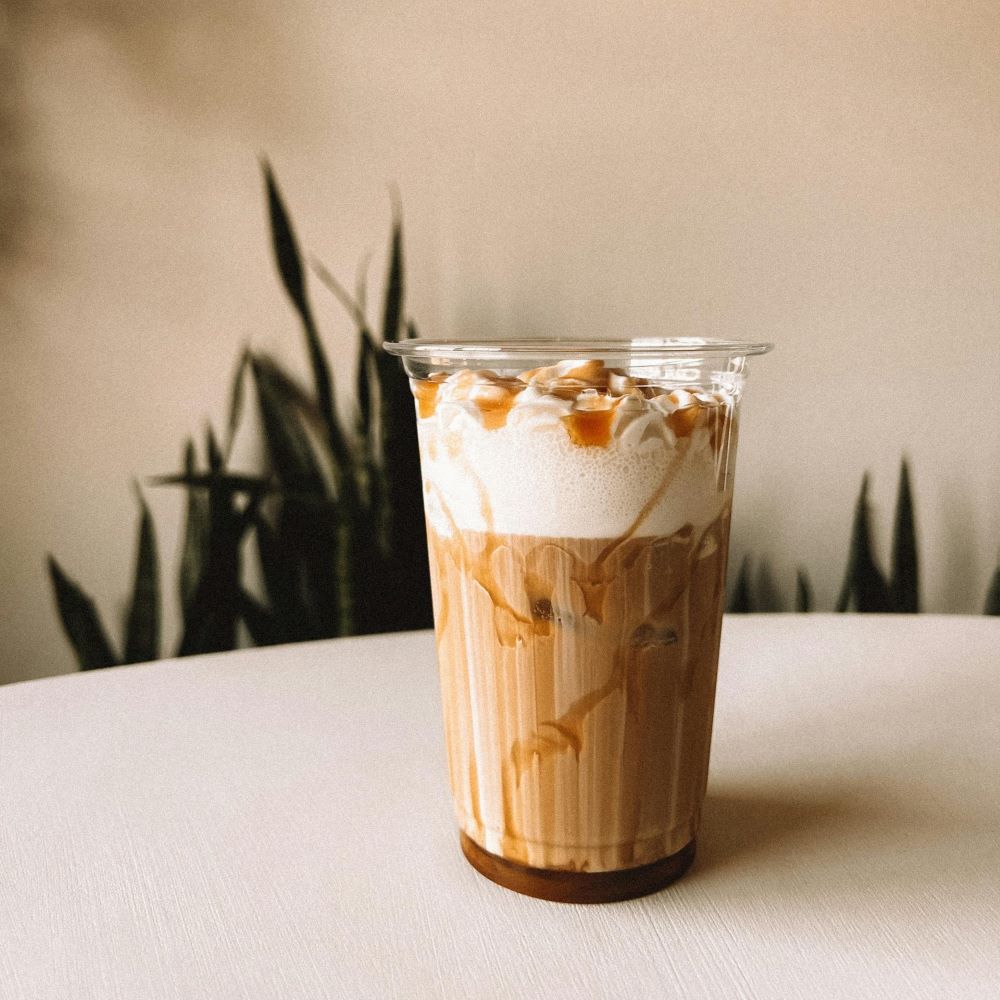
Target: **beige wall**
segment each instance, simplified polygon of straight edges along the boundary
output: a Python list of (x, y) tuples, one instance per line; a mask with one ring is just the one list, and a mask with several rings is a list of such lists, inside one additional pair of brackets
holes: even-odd
[[(739, 466), (735, 551), (766, 553), (787, 596), (796, 562), (809, 566), (822, 604), (831, 604), (843, 565), (851, 508), (862, 470), (870, 468), (885, 546), (899, 454), (912, 456), (928, 609), (978, 611), (1000, 544), (1000, 9), (994, 0), (920, 3), (430, 3), (157, 3), (53, 2), (9, 9), (6, 37), (4, 200), (0, 458), (6, 479), (0, 518), (0, 681), (65, 671), (73, 665), (52, 611), (42, 555), (50, 549), (117, 620), (130, 573), (134, 515), (129, 479), (175, 468), (184, 435), (221, 416), (230, 366), (243, 340), (299, 356), (298, 331), (272, 276), (255, 157), (266, 150), (279, 172), (305, 242), (345, 277), (371, 249), (381, 265), (389, 210), (386, 183), (398, 182), (406, 208), (412, 313), (434, 335), (719, 335), (774, 339), (779, 349), (754, 367)], [(164, 561), (173, 579), (179, 496), (153, 491)], [(348, 325), (318, 296), (343, 377), (350, 362)]]

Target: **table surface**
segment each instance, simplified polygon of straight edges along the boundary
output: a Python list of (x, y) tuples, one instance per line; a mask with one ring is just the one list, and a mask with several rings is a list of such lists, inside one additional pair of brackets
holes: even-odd
[(711, 775), (696, 866), (680, 883), (643, 900), (589, 907), (548, 903), (504, 891), (476, 874), (460, 857), (447, 789), (433, 642), (428, 632), (229, 653), (29, 682), (0, 688), (0, 994), (4, 1000), (206, 998), (542, 997), (547, 998), (979, 997), (1000, 996), (1000, 620), (955, 617), (769, 616), (730, 617), (725, 622)]

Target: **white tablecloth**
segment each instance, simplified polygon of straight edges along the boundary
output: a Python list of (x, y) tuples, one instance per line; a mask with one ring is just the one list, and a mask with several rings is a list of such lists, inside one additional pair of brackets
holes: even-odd
[(503, 890), (474, 873), (459, 853), (447, 789), (432, 637), (421, 633), (255, 650), (54, 678), (0, 688), (0, 996), (4, 1000), (206, 998), (568, 998), (1000, 997), (1000, 620), (977, 617), (732, 616), (725, 626), (710, 784), (696, 866), (678, 884), (642, 901), (587, 907), (545, 903)]

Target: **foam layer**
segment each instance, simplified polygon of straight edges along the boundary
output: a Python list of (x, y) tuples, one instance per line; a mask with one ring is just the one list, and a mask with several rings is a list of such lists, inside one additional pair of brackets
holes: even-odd
[(427, 516), (436, 532), (446, 538), (456, 530), (553, 537), (614, 538), (635, 529), (635, 535), (670, 535), (687, 523), (705, 527), (718, 517), (731, 492), (726, 470), (734, 435), (733, 400), (723, 394), (643, 385), (596, 362), (570, 361), (508, 379), (485, 372), (464, 371), (413, 384), (418, 403), (418, 422)]

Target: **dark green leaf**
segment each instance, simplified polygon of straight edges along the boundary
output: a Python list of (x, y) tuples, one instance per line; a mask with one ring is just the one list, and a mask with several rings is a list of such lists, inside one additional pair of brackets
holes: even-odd
[(136, 663), (154, 660), (159, 657), (160, 632), (160, 601), (159, 568), (154, 523), (147, 505), (137, 487), (137, 494), (141, 510), (136, 560), (131, 603), (127, 618), (124, 663)]
[[(384, 398), (379, 388), (381, 357), (375, 346), (363, 308), (320, 262), (312, 261), (316, 274), (353, 318), (359, 334), (360, 345), (356, 378), (356, 394), (359, 410), (355, 433), (361, 445), (357, 461), (339, 464), (344, 472), (336, 484), (340, 507), (337, 574), (342, 598), (342, 628), (350, 621), (352, 630), (362, 634), (383, 630), (383, 621), (392, 619), (399, 579), (385, 573), (384, 552), (388, 545), (386, 493), (385, 478), (377, 451), (380, 429), (384, 448), (384, 423), (373, 419), (375, 400)], [(364, 284), (361, 280), (359, 298), (364, 298)], [(387, 587), (393, 598), (384, 598)]]
[[(207, 535), (201, 567), (194, 590), (184, 609), (184, 629), (178, 649), (178, 656), (235, 649), (237, 624), (239, 617), (239, 583), (241, 572), (240, 546), (248, 523), (234, 500), (239, 491), (232, 489), (224, 469), (224, 459), (210, 427), (207, 432), (207, 447), (211, 475), (207, 479)], [(257, 504), (262, 493), (252, 491), (248, 503)], [(200, 492), (204, 487), (188, 486), (190, 492)]]
[(836, 610), (843, 613), (852, 605), (857, 612), (888, 612), (893, 610), (892, 600), (887, 581), (874, 560), (869, 521), (868, 492), (869, 479), (865, 473), (855, 510), (848, 565)]
[(302, 322), (319, 405), (331, 450), (338, 466), (343, 469), (347, 468), (350, 459), (349, 450), (339, 425), (335, 406), (333, 384), (330, 374), (329, 366), (307, 298), (301, 256), (289, 216), (269, 164), (265, 161), (263, 165), (267, 192), (273, 249), (284, 286)]
[(311, 265), (315, 274), (339, 302), (352, 318), (356, 326), (360, 329), (367, 329), (367, 318), (360, 298), (354, 298), (325, 266), (316, 259), (312, 259)]
[(240, 591), (240, 610), (241, 616), (255, 645), (260, 646), (274, 645), (283, 642), (275, 616), (254, 597), (245, 590)]
[[(354, 630), (361, 634), (386, 630), (396, 618), (395, 603), (405, 600), (405, 582), (386, 567), (385, 552), (389, 545), (387, 491), (384, 463), (379, 461), (379, 443), (386, 455), (385, 423), (381, 413), (384, 393), (380, 384), (383, 359), (373, 340), (363, 308), (321, 263), (313, 261), (315, 272), (355, 321), (360, 340), (356, 381), (358, 408), (356, 435), (361, 447), (357, 459), (337, 484), (340, 507), (338, 574), (343, 601), (343, 622), (352, 621)], [(359, 299), (364, 299), (364, 284), (360, 281)], [(376, 404), (381, 415), (377, 422), (374, 418)]]
[(380, 421), (384, 486), (384, 510), (388, 519), (385, 533), (390, 561), (389, 575), (396, 583), (384, 616), (398, 629), (428, 628), (432, 621), (423, 502), (416, 423), (413, 400), (408, 380), (397, 361), (384, 354), (380, 356)]
[(118, 662), (99, 617), (92, 599), (81, 590), (77, 584), (66, 575), (53, 557), (48, 556), (48, 568), (63, 629), (74, 650), (81, 670), (86, 670), (114, 666)]
[(255, 528), (255, 537), (262, 576), (270, 605), (278, 622), (283, 624), (287, 641), (298, 641), (313, 637), (308, 624), (309, 614), (303, 603), (296, 571), (298, 562), (295, 552), (283, 545), (283, 539), (264, 518), (258, 518)]
[(206, 451), (208, 458), (209, 469), (213, 473), (217, 474), (223, 471), (225, 460), (212, 427), (208, 426), (206, 429)]
[(255, 355), (257, 363), (266, 371), (273, 393), (283, 405), (297, 410), (304, 425), (321, 438), (325, 436), (325, 423), (319, 408), (315, 400), (297, 378), (290, 373), (272, 356), (265, 354)]
[[(255, 535), (262, 576), (274, 621), (277, 642), (294, 642), (327, 637), (337, 634), (337, 622), (330, 623), (329, 614), (324, 614), (318, 605), (321, 600), (309, 562), (309, 555), (300, 553), (301, 518), (292, 504), (279, 509), (276, 528), (265, 518), (258, 519)], [(330, 561), (335, 557), (335, 552), (328, 552)]]
[(812, 588), (807, 574), (804, 569), (798, 568), (796, 576), (796, 597), (795, 610), (798, 612), (811, 612), (813, 605)]
[(741, 563), (734, 589), (727, 606), (727, 613), (749, 613), (753, 611), (753, 602), (751, 593), (750, 574), (750, 560), (748, 555)]
[[(283, 499), (279, 526), (284, 556), (294, 562), (288, 573), (305, 589), (298, 603), (314, 610), (325, 624), (325, 635), (349, 634), (354, 631), (350, 592), (345, 589), (342, 578), (345, 561), (345, 540), (349, 544), (339, 499), (334, 513), (320, 468), (295, 407), (289, 404), (276, 382), (274, 369), (266, 359), (255, 358), (252, 367), (269, 456), (284, 489), (290, 494)], [(298, 495), (323, 501), (323, 505), (297, 500)]]
[[(382, 588), (389, 593), (373, 614), (383, 630), (427, 628), (433, 621), (430, 592), (426, 538), (417, 431), (412, 394), (407, 376), (397, 359), (380, 351), (377, 361), (380, 392), (379, 419), (381, 442), (381, 463), (384, 479), (383, 506), (387, 557), (384, 572), (391, 585)], [(394, 330), (392, 314), (397, 307), (402, 314), (403, 265), (402, 230), (398, 224), (394, 229), (387, 292), (385, 329)]]
[(999, 566), (993, 576), (987, 595), (983, 614), (993, 616), (1000, 616), (1000, 568)]
[(238, 562), (229, 567), (229, 563), (220, 560), (216, 558), (208, 563), (189, 606), (187, 619), (177, 654), (183, 656), (230, 650), (236, 647), (236, 624), (239, 613)]
[(377, 393), (377, 370), (376, 365), (377, 351), (367, 331), (361, 330), (359, 334), (359, 350), (356, 377), (356, 395), (358, 403), (358, 435), (363, 443), (366, 462), (370, 462), (374, 454), (375, 440), (372, 409), (373, 398)]
[(240, 548), (243, 536), (243, 521), (233, 504), (232, 495), (209, 489), (209, 526), (205, 559), (193, 594), (185, 609), (184, 631), (178, 648), (178, 656), (234, 649), (236, 644), (236, 626), (239, 615), (239, 581), (241, 573)]
[(226, 459), (230, 456), (235, 435), (241, 418), (245, 395), (245, 371), (249, 363), (250, 354), (249, 349), (244, 348), (234, 373), (230, 394), (230, 400), (225, 447)]
[(256, 494), (265, 493), (276, 489), (276, 485), (272, 480), (259, 476), (224, 473), (186, 473), (150, 477), (149, 481), (155, 485), (182, 485), (198, 490), (215, 489), (234, 494), (243, 493)]
[[(186, 621), (188, 608), (196, 590), (207, 554), (209, 530), (209, 506), (208, 497), (204, 490), (188, 487), (184, 531), (179, 577), (179, 594), (183, 616)], [(186, 444), (184, 458), (184, 476), (193, 479), (196, 474), (194, 442), (189, 439)]]
[[(299, 419), (301, 401), (293, 392), (289, 378), (267, 358), (255, 358), (254, 368), (268, 448), (288, 501), (289, 529), (294, 537), (311, 537), (307, 559), (310, 581), (317, 591), (309, 597), (325, 616), (336, 613), (333, 635), (353, 634), (363, 628), (355, 618), (356, 579), (371, 572), (371, 558), (368, 537), (375, 529), (370, 514), (362, 508), (356, 463), (352, 459), (341, 465), (333, 455), (337, 496), (334, 510), (331, 505), (318, 463)], [(317, 510), (316, 499), (325, 500), (325, 511)], [(302, 497), (304, 502), (291, 504), (292, 495)], [(296, 551), (302, 551), (303, 541), (295, 543)]]
[(754, 613), (775, 612), (783, 610), (782, 599), (767, 557), (760, 557), (755, 574), (755, 579), (751, 589), (753, 596)]
[(901, 464), (892, 542), (892, 569), (890, 592), (893, 609), (899, 612), (914, 613), (919, 612), (919, 575), (915, 523), (908, 462), (904, 458)]
[(849, 554), (848, 566), (845, 572), (845, 577), (836, 603), (835, 610), (838, 613), (845, 613), (850, 609), (851, 594), (852, 574), (851, 557)]
[(283, 486), (291, 490), (325, 495), (326, 488), (320, 467), (301, 421), (297, 408), (289, 404), (287, 389), (291, 382), (278, 367), (266, 358), (253, 358), (252, 365), (265, 440), (271, 462)]
[(313, 325), (305, 290), (305, 281), (298, 244), (274, 174), (268, 161), (263, 159), (262, 166), (266, 189), (272, 246), (281, 281), (288, 295), (303, 321), (308, 325)]
[(402, 224), (397, 208), (394, 215), (388, 274), (385, 293), (382, 329), (383, 342), (398, 341), (402, 322), (404, 298), (404, 280)]

